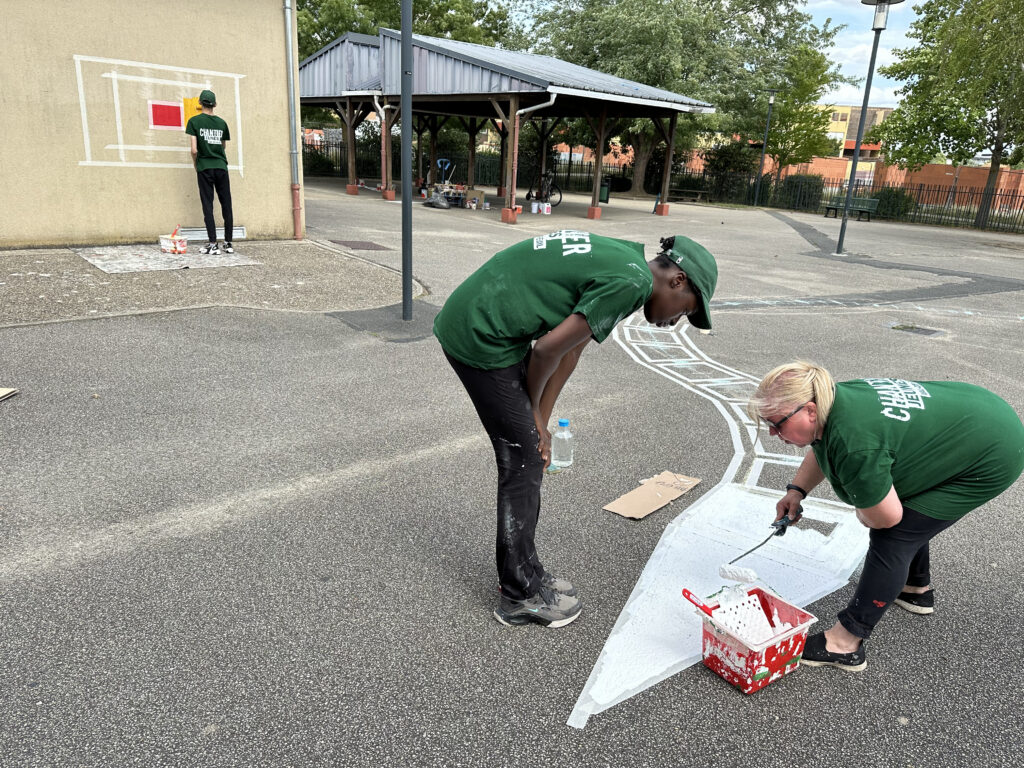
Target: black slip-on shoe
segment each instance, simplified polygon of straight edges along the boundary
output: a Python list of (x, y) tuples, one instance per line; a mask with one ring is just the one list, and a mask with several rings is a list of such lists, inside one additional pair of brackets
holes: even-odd
[(902, 592), (899, 595), (894, 601), (894, 603), (909, 612), (921, 615), (926, 615), (934, 612), (934, 606), (935, 602), (934, 589), (929, 589), (928, 591), (918, 594), (914, 593)]
[(824, 632), (808, 636), (800, 663), (812, 667), (827, 666), (834, 666), (846, 671), (855, 672), (863, 671), (867, 666), (865, 650), (863, 641), (858, 650), (852, 653), (835, 653), (827, 650)]

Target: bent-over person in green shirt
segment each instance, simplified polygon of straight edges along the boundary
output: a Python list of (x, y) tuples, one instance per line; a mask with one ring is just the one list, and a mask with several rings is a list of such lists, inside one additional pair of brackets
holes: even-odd
[(546, 571), (537, 554), (534, 538), (540, 507), (540, 488), (545, 467), (550, 463), (551, 437), (547, 427), (557, 398), (589, 341), (603, 342), (617, 324), (641, 308), (648, 323), (669, 327), (685, 316), (697, 328), (710, 329), (709, 304), (717, 282), (717, 265), (709, 251), (683, 235), (661, 240), (662, 251), (648, 263), (641, 244), (574, 230), (563, 230), (521, 242), (497, 253), (453, 292), (434, 321), (434, 331), (450, 364), (464, 385), (491, 440), (498, 468), (496, 557), (500, 592), (495, 618), (506, 625), (536, 623), (553, 627), (566, 625), (579, 616), (580, 602), (573, 584)]
[(802, 499), (823, 480), (827, 478), (839, 499), (855, 507), (858, 519), (871, 530), (869, 547), (855, 595), (832, 628), (808, 638), (801, 661), (810, 666), (830, 665), (856, 672), (866, 668), (865, 642), (892, 602), (915, 614), (932, 614), (936, 597), (931, 585), (929, 541), (972, 510), (995, 498), (1013, 484), (1024, 469), (1024, 425), (1015, 410), (996, 394), (972, 384), (944, 381), (910, 381), (888, 378), (871, 378), (835, 383), (825, 369), (803, 361), (776, 367), (761, 381), (747, 408), (750, 416), (787, 444), (811, 447), (776, 510), (776, 518), (799, 519)]

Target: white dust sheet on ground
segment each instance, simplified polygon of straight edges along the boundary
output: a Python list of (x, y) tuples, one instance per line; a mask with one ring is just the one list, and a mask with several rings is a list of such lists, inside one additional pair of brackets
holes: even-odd
[[(718, 568), (769, 535), (778, 494), (747, 486), (726, 483), (714, 489), (668, 525), (616, 623), (568, 720), (568, 725), (582, 729), (590, 716), (621, 702), (701, 660), (701, 620), (694, 606), (680, 594), (684, 586), (703, 599), (734, 583), (721, 579)], [(772, 590), (790, 603), (803, 607), (845, 585), (864, 557), (869, 533), (856, 519), (852, 508), (809, 497), (803, 504), (805, 517), (836, 525), (827, 537), (815, 530), (791, 527), (784, 536), (774, 538), (738, 563), (757, 572), (760, 585)]]
[(260, 263), (238, 254), (203, 255), (199, 253), (200, 245), (189, 245), (189, 253), (183, 254), (162, 253), (158, 245), (131, 245), (129, 246), (104, 246), (88, 248), (77, 248), (73, 251), (98, 268), (107, 273), (127, 273), (134, 272), (236, 266), (258, 265)]

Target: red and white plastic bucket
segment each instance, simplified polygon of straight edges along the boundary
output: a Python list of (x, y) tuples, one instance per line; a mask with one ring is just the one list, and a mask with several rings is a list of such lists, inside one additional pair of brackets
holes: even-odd
[(709, 606), (710, 614), (701, 613), (703, 622), (702, 647), (704, 665), (746, 694), (752, 693), (796, 670), (806, 642), (808, 627), (817, 620), (815, 616), (758, 587), (746, 590), (746, 598), (740, 602), (731, 604), (727, 601)]

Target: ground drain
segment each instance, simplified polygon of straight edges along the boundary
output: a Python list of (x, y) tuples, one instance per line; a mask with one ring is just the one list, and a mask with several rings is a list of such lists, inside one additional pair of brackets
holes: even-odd
[(330, 240), (330, 242), (355, 250), (391, 250), (385, 246), (368, 241), (352, 241)]

